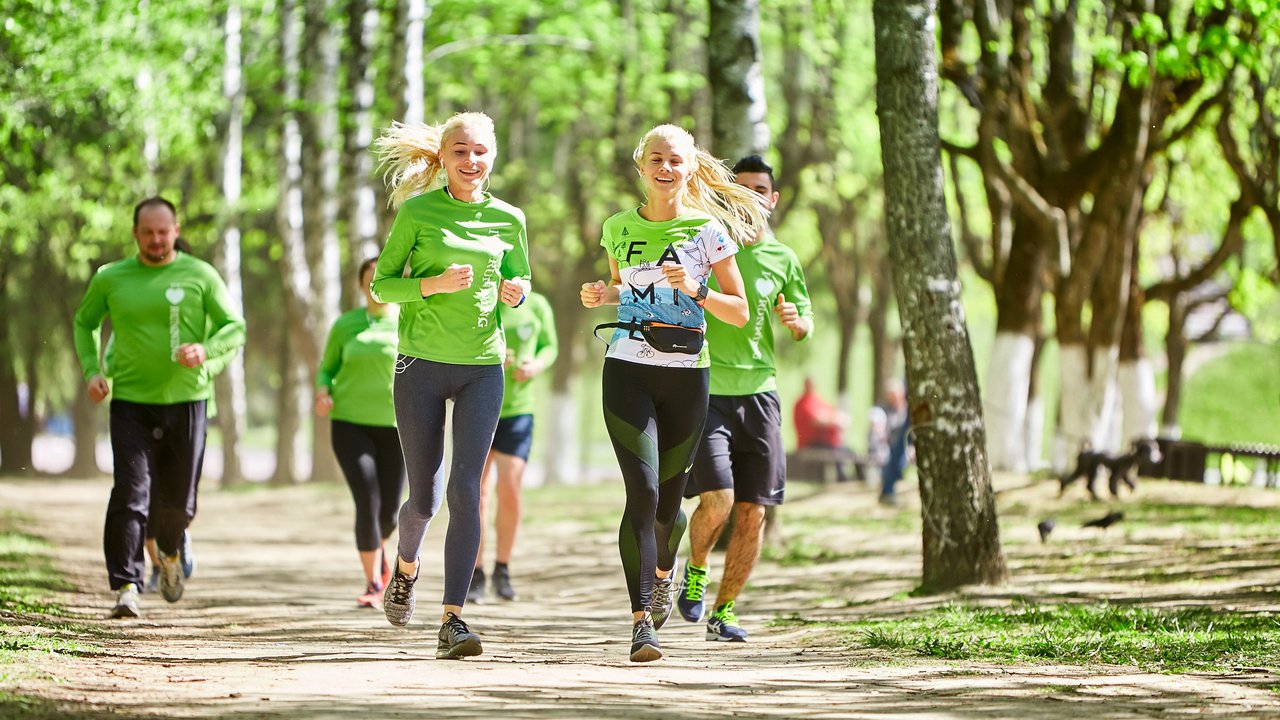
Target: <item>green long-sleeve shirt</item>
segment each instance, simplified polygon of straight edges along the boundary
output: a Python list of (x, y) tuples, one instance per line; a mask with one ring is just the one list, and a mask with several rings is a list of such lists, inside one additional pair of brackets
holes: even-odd
[[(751, 395), (776, 389), (773, 317), (778, 295), (783, 294), (786, 300), (795, 304), (800, 316), (813, 320), (812, 308), (802, 268), (794, 251), (776, 239), (770, 231), (757, 242), (743, 246), (737, 255), (737, 264), (743, 279), (750, 313), (748, 323), (742, 328), (734, 327), (708, 315), (706, 335), (711, 355), (710, 394), (729, 396)], [(718, 291), (713, 278), (710, 285)]]
[[(112, 396), (117, 399), (146, 404), (170, 404), (210, 399), (212, 392), (212, 376), (245, 341), (245, 320), (232, 308), (225, 284), (211, 265), (180, 251), (170, 264), (150, 267), (134, 257), (104, 265), (92, 278), (74, 320), (74, 342), (86, 381), (97, 375), (108, 375), (101, 366), (98, 329), (108, 313), (112, 319)], [(185, 368), (174, 359), (178, 346), (191, 343), (203, 344), (209, 361), (196, 368)]]
[(533, 413), (535, 404), (532, 380), (520, 381), (515, 379), (514, 372), (524, 360), (533, 360), (546, 369), (553, 364), (558, 354), (558, 342), (550, 303), (540, 294), (531, 292), (524, 303), (519, 308), (500, 305), (499, 314), (503, 324), (508, 351), (513, 357), (513, 362), (505, 370), (504, 378), (505, 382), (504, 397), (500, 417), (504, 418)]
[(317, 374), (316, 386), (329, 392), (334, 404), (330, 415), (333, 419), (369, 426), (392, 427), (396, 425), (392, 392), (397, 344), (396, 321), (393, 317), (372, 315), (362, 307), (343, 314), (335, 322), (329, 333)]
[[(399, 303), (398, 349), (404, 355), (445, 363), (467, 365), (491, 365), (505, 362), (505, 342), (497, 310), (500, 279), (530, 278), (524, 215), (519, 209), (487, 194), (478, 204), (455, 200), (443, 188), (410, 198), (399, 208), (387, 241), (377, 263), (370, 291), (379, 301)], [(460, 291), (421, 296), (420, 279), (443, 274), (452, 264), (467, 264), (473, 268), (473, 285)]]

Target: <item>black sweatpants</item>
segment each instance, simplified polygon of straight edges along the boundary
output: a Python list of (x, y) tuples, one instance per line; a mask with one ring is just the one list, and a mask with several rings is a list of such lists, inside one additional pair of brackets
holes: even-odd
[(626, 490), (626, 507), (620, 531), (620, 549), (633, 612), (650, 609), (656, 568), (672, 569), (681, 538), (674, 533), (680, 524), (682, 495), (701, 437), (707, 413), (709, 386), (709, 369), (654, 366), (606, 358), (602, 375), (602, 393), (605, 422), (616, 454)]
[(113, 399), (110, 406), (110, 431), (114, 463), (114, 483), (107, 509), (104, 533), (104, 550), (111, 589), (117, 590), (127, 583), (143, 584), (145, 568), (144, 542), (150, 525), (162, 556), (178, 553), (184, 531), (196, 513), (197, 491), (204, 456), (206, 433), (206, 400), (166, 405), (145, 404)]
[(364, 552), (376, 551), (396, 527), (399, 509), (405, 482), (405, 467), (398, 434), (396, 427), (382, 427), (359, 424), (336, 419), (331, 421), (331, 435), (334, 452), (352, 494), (356, 509), (355, 518), (355, 535), (357, 550)]

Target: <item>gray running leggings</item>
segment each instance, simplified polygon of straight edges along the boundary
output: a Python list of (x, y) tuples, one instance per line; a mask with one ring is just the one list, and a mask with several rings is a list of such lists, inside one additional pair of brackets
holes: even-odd
[(501, 365), (454, 365), (399, 355), (393, 389), (396, 419), (408, 477), (409, 497), (399, 510), (399, 556), (409, 561), (417, 559), (429, 523), (439, 509), (446, 491), (443, 464), (446, 399), (454, 400), (452, 432), (453, 448), (447, 493), (450, 516), (445, 541), (443, 605), (464, 605), (481, 538), (480, 483), (486, 457), (491, 445), (503, 398), (503, 369)]

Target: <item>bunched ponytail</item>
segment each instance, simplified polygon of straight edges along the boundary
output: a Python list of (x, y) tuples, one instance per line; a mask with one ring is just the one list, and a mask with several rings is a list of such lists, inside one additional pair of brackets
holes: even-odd
[(443, 184), (440, 152), (444, 139), (454, 130), (467, 126), (483, 131), (493, 138), (495, 134), (493, 120), (486, 115), (478, 112), (456, 113), (444, 123), (438, 125), (394, 123), (374, 142), (389, 191), (388, 205), (396, 209), (411, 197), (430, 191)]
[(721, 222), (732, 239), (740, 245), (752, 242), (767, 224), (769, 212), (755, 192), (735, 182), (735, 175), (726, 164), (696, 144), (694, 137), (681, 127), (668, 124), (655, 127), (642, 138), (633, 155), (637, 168), (641, 164), (649, 142), (654, 137), (662, 137), (670, 141), (687, 144), (692, 150), (691, 164), (693, 169), (689, 177), (683, 204), (712, 216)]

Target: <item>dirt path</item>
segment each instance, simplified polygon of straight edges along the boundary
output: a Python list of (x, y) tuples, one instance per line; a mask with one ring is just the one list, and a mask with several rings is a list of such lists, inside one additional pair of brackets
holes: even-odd
[[(332, 487), (204, 493), (194, 534), (200, 565), (181, 602), (170, 606), (154, 595), (144, 595), (144, 619), (127, 622), (102, 620), (112, 598), (106, 591), (99, 540), (109, 482), (40, 481), (0, 484), (0, 507), (17, 509), (37, 520), (34, 530), (54, 544), (69, 580), (83, 591), (58, 597), (75, 618), (104, 632), (102, 656), (48, 658), (3, 690), (56, 702), (59, 717), (174, 717), (315, 718), (362, 717), (513, 718), (926, 717), (1165, 717), (1199, 712), (1238, 717), (1280, 716), (1280, 697), (1266, 687), (1275, 677), (1143, 674), (1123, 667), (1078, 668), (878, 659), (871, 651), (849, 650), (827, 635), (811, 630), (770, 630), (764, 623), (790, 609), (821, 615), (824, 599), (797, 594), (795, 581), (822, 582), (813, 572), (846, 572), (850, 568), (763, 567), (743, 618), (753, 637), (746, 646), (705, 643), (701, 627), (674, 620), (661, 634), (667, 659), (637, 667), (626, 661), (629, 627), (625, 590), (618, 567), (610, 497), (580, 518), (562, 503), (530, 503), (543, 519), (526, 527), (517, 559), (520, 602), (468, 607), (468, 619), (484, 639), (485, 655), (465, 662), (434, 661), (442, 517), (428, 535), (417, 615), (408, 630), (393, 629), (379, 613), (353, 607), (358, 583), (346, 490)], [(909, 588), (917, 569), (907, 553), (876, 561), (880, 599)], [(849, 491), (822, 502), (845, 513), (875, 513), (869, 495)], [(857, 540), (874, 551), (875, 534)]]

